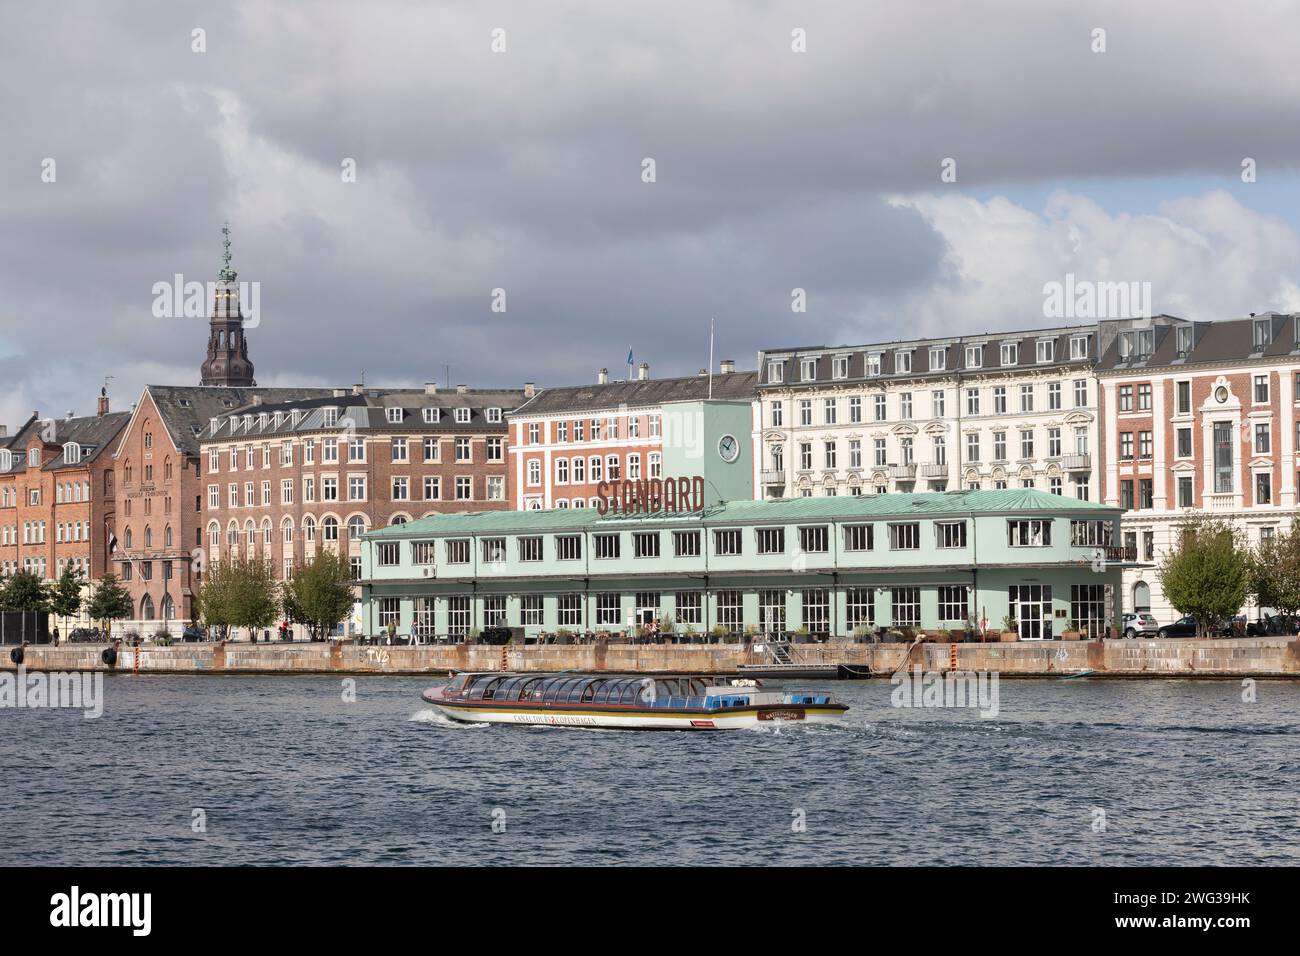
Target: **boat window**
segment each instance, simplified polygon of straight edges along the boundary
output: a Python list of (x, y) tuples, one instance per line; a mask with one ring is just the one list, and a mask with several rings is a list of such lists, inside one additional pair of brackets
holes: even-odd
[(544, 682), (541, 678), (532, 678), (522, 683), (519, 694), (518, 700), (523, 701), (533, 700)]
[(569, 702), (577, 702), (581, 701), (591, 685), (590, 681), (580, 681), (571, 686), (568, 697)]
[(483, 686), (482, 699), (487, 700), (494, 699), (497, 688), (502, 682), (504, 678), (496, 678), (491, 680)]
[(570, 680), (563, 685), (560, 694), (557, 699), (560, 701), (565, 702), (576, 700), (576, 695), (581, 689), (586, 681), (581, 678), (570, 679)]
[(640, 694), (641, 684), (639, 680), (632, 680), (625, 683), (621, 698), (622, 703), (636, 703)]
[(603, 679), (597, 679), (590, 682), (585, 689), (581, 698), (582, 702), (593, 702), (596, 694), (603, 685), (605, 683)]
[(518, 699), (518, 692), (521, 685), (526, 679), (521, 677), (513, 677), (505, 680), (497, 687), (493, 699), (514, 701)]

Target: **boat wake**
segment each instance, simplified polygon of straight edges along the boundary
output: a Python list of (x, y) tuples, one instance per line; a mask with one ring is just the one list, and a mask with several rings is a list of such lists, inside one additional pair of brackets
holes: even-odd
[(409, 721), (428, 724), (441, 729), (459, 730), (487, 728), (491, 725), (486, 722), (480, 722), (470, 723), (453, 720), (434, 709), (429, 709), (417, 712), (409, 717)]

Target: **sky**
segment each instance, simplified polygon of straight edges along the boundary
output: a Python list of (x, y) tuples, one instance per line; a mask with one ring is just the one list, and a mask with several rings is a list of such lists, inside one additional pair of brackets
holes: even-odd
[(238, 278), (258, 284), (258, 319), (247, 335), (259, 385), (575, 384), (625, 375), (628, 350), (656, 376), (692, 374), (708, 362), (710, 318), (716, 325), (715, 355), (751, 369), (761, 347), (856, 343), (1042, 326), (1045, 283), (1079, 280), (1150, 282), (1153, 311), (1209, 320), (1300, 309), (1300, 4), (1288, 2), (1059, 2), (660, 0), (653, 4), (579, 2), (192, 2), (185, 0), (5, 0), (0, 36), (0, 422), (12, 430), (30, 415), (89, 414), (105, 377), (114, 408), (129, 408), (145, 383), (196, 384), (207, 340), (204, 318), (155, 316), (156, 283), (215, 280), (227, 220)]

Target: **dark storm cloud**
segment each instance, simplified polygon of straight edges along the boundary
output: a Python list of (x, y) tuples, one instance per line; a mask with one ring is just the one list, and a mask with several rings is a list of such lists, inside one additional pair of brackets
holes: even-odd
[[(914, 329), (902, 306), (952, 282), (943, 240), (914, 208), (887, 205), (884, 195), (937, 190), (940, 159), (957, 158), (960, 188), (1076, 177), (1233, 173), (1246, 154), (1277, 167), (1298, 154), (1297, 66), (1288, 45), (1300, 20), (1290, 3), (1243, 10), (1207, 4), (934, 3), (309, 3), (84, 2), (14, 6), (1, 37), (0, 356), (9, 385), (0, 416), (35, 406), (87, 408), (103, 374), (115, 374), (114, 397), (129, 403), (144, 380), (195, 381), (204, 337), (202, 322), (152, 318), (150, 286), (175, 274), (209, 280), (218, 266), (220, 221), (231, 218), (240, 278), (262, 281), (262, 323), (250, 336), (263, 383), (394, 382), (436, 378), (487, 384), (588, 380), (601, 365), (617, 376), (629, 346), (659, 374), (691, 373), (707, 359), (707, 319), (718, 317), (719, 350), (747, 365), (761, 345), (906, 335)], [(790, 313), (791, 288), (808, 289), (809, 313)], [(40, 161), (58, 160), (58, 184), (40, 183)], [(490, 30), (505, 27), (508, 53), (490, 53)], [(808, 53), (790, 53), (792, 28), (807, 29)], [(340, 181), (343, 158), (358, 161), (358, 183)], [(493, 288), (506, 289), (508, 312), (488, 310)], [(1091, 30), (1107, 30), (1107, 53), (1090, 52)], [(640, 182), (642, 158), (656, 160), (658, 182)], [(190, 52), (193, 28), (207, 30), (207, 53)]]

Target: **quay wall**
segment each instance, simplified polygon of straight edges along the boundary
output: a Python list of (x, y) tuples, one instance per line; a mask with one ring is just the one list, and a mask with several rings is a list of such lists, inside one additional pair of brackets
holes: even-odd
[[(29, 670), (98, 670), (130, 673), (137, 669), (141, 674), (280, 674), (311, 673), (397, 674), (445, 674), (451, 670), (552, 672), (565, 671), (597, 672), (734, 674), (740, 665), (764, 663), (765, 658), (744, 645), (635, 645), (613, 644), (506, 647), (473, 645), (415, 646), (361, 646), (349, 643), (260, 644), (224, 643), (123, 648), (113, 669), (101, 662), (104, 645), (27, 646), (23, 665)], [(1099, 677), (1134, 678), (1255, 677), (1300, 679), (1300, 641), (1284, 637), (1265, 638), (966, 644), (926, 643), (918, 645), (832, 643), (791, 647), (796, 664), (867, 664), (875, 676), (888, 676), (901, 667), (931, 671), (970, 670), (1029, 677), (1062, 676), (1090, 669)], [(0, 669), (15, 670), (7, 645), (0, 656)]]

